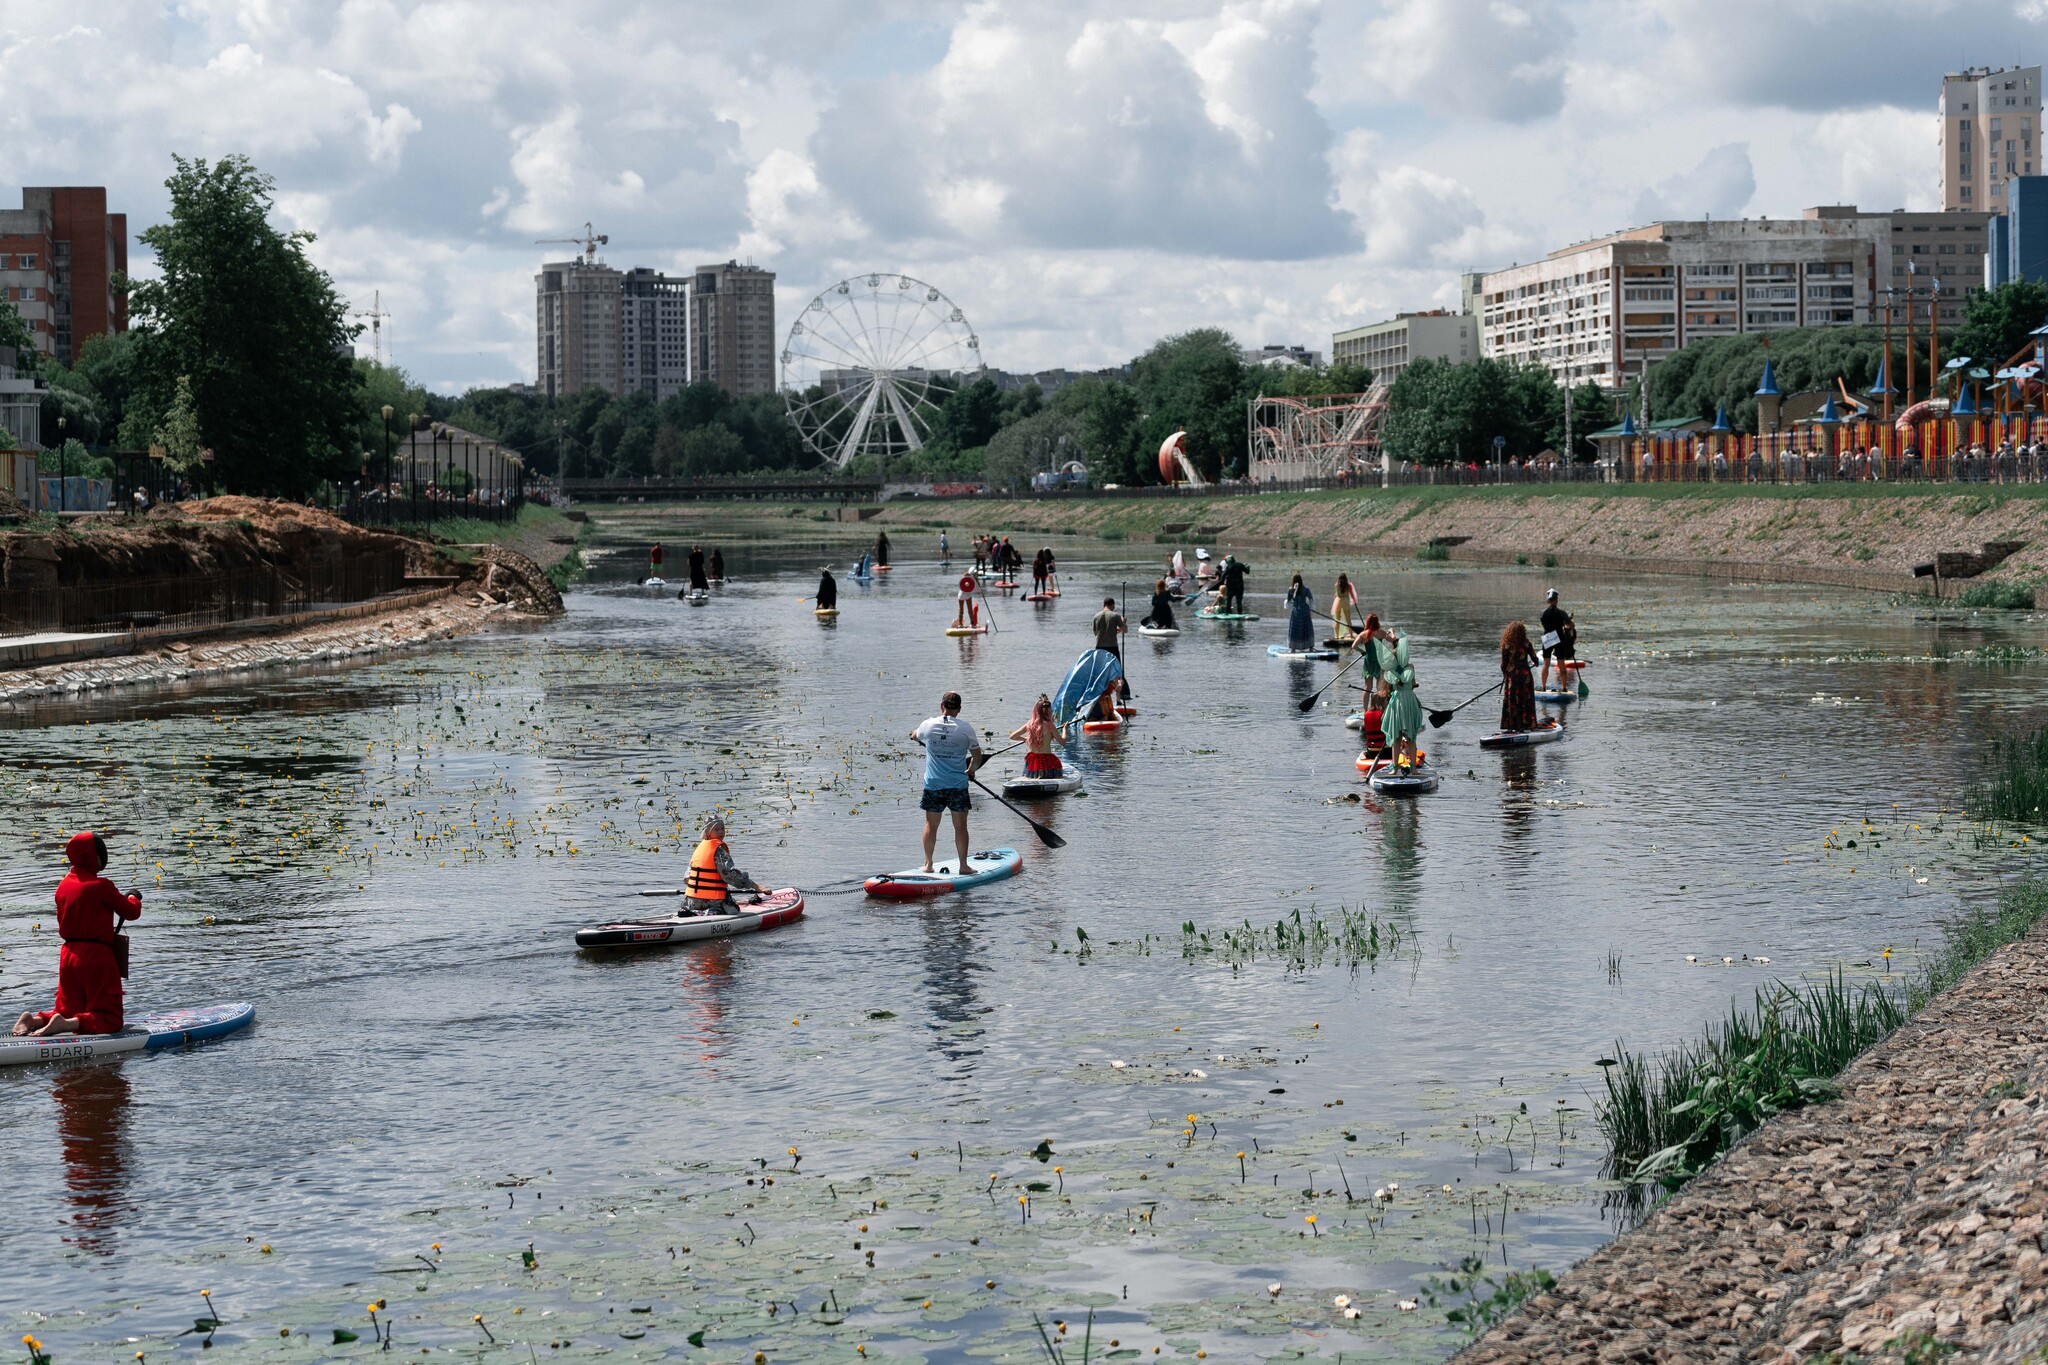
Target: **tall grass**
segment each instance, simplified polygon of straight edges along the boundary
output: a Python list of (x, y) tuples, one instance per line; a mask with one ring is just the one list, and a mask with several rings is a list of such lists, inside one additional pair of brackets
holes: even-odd
[(2016, 821), (2039, 820), (2048, 815), (2048, 728), (2043, 728), (2027, 739), (2009, 739), (2000, 746), (1997, 765), (1989, 776), (1970, 787), (1965, 798), (1968, 809), (1978, 819), (1989, 821)]
[(2028, 610), (2036, 605), (2034, 588), (2026, 584), (2000, 581), (1974, 584), (1962, 590), (1952, 600), (1953, 605), (1965, 608), (1978, 608)]
[(2009, 889), (1992, 908), (1980, 909), (1943, 928), (1943, 945), (1920, 973), (1895, 986), (1871, 981), (1852, 986), (1841, 973), (1799, 989), (1781, 983), (1757, 992), (1752, 1007), (1732, 1006), (1725, 1022), (1709, 1028), (1702, 1039), (1655, 1058), (1619, 1047), (1604, 1064), (1605, 1096), (1597, 1117), (1610, 1146), (1602, 1174), (1637, 1185), (1656, 1184), (1675, 1190), (1770, 1117), (1835, 1096), (1835, 1076), (1997, 949), (2026, 936), (2048, 913), (2048, 882), (2030, 881)]

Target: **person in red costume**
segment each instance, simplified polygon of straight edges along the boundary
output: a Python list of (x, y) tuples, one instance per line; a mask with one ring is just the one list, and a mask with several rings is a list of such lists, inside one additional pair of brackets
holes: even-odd
[(47, 1036), (61, 1034), (111, 1034), (121, 1030), (124, 1022), (121, 974), (113, 945), (119, 920), (134, 920), (142, 914), (140, 893), (121, 894), (112, 882), (98, 875), (107, 862), (106, 844), (98, 834), (83, 831), (70, 838), (65, 851), (72, 868), (56, 890), (57, 924), (63, 943), (60, 953), (59, 980), (53, 1009), (43, 1012), (25, 1011), (12, 1027), (15, 1036)]

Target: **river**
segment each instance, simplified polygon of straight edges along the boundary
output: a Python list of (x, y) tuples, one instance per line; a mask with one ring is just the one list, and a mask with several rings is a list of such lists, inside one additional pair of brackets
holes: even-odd
[[(575, 928), (646, 907), (633, 891), (678, 884), (702, 815), (727, 808), (737, 863), (769, 883), (815, 888), (917, 863), (919, 758), (906, 733), (955, 687), (978, 728), (1006, 733), (1084, 647), (1103, 592), (1143, 594), (1160, 562), (1147, 547), (1064, 541), (1058, 604), (994, 603), (994, 634), (947, 639), (956, 573), (920, 542), (873, 588), (842, 582), (840, 622), (821, 628), (807, 607), (820, 560), (853, 554), (804, 530), (725, 551), (734, 578), (702, 609), (636, 586), (639, 548), (601, 560), (562, 620), (355, 667), (14, 712), (0, 737), (0, 987), (13, 1008), (46, 1005), (57, 951), (49, 898), (68, 831), (105, 831), (117, 881), (145, 889), (128, 1010), (240, 998), (258, 1005), (255, 1029), (197, 1049), (0, 1074), (0, 1320), (64, 1362), (212, 1347), (209, 1358), (349, 1358), (388, 1327), (394, 1349), (647, 1360), (1044, 1359), (1033, 1320), (1149, 1357), (1440, 1359), (1462, 1339), (1426, 1291), (1462, 1259), (1563, 1270), (1616, 1229), (1591, 1107), (1612, 1045), (1669, 1046), (1774, 979), (1901, 970), (1988, 877), (1952, 807), (1993, 739), (2027, 725), (2044, 677), (2035, 616), (1977, 617), (1815, 589), (1326, 560), (1252, 551), (1254, 624), (1184, 622), (1177, 640), (1131, 640), (1132, 725), (1068, 747), (1088, 794), (1030, 807), (1068, 842), (1043, 849), (1021, 820), (978, 798), (974, 842), (1024, 852), (1021, 877), (922, 905), (819, 893), (794, 927), (626, 960), (577, 953)], [(1427, 739), (1447, 781), (1417, 801), (1377, 799), (1359, 781), (1342, 705), (1296, 709), (1333, 666), (1276, 661), (1284, 572), (1299, 566), (1325, 602), (1338, 567), (1412, 640), (1426, 706), (1446, 707), (1493, 683), (1501, 624), (1535, 617), (1556, 577), (1591, 663), (1564, 742), (1503, 757), (1475, 747), (1498, 708), (1488, 697)]]

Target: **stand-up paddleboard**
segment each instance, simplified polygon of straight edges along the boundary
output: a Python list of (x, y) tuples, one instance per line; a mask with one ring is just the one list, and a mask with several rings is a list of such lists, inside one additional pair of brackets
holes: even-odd
[(1537, 690), (1534, 694), (1535, 701), (1556, 705), (1567, 704), (1578, 700), (1576, 691), (1571, 689), (1555, 689), (1553, 690)]
[(1039, 603), (1045, 603), (1053, 601), (1060, 594), (1054, 593), (1031, 593), (1026, 595), (1021, 599), (1026, 602)]
[(1082, 730), (1087, 733), (1112, 733), (1121, 729), (1124, 722), (1120, 720), (1094, 720), (1082, 722)]
[(978, 625), (974, 626), (953, 626), (946, 629), (946, 635), (950, 637), (962, 637), (977, 636), (987, 633), (988, 629), (987, 625)]
[(1294, 650), (1284, 644), (1269, 645), (1268, 656), (1294, 661), (1335, 660), (1338, 656), (1337, 650), (1324, 648), (1314, 648), (1306, 650)]
[(1012, 590), (1018, 587), (1019, 583), (1014, 579), (996, 579), (991, 582), (990, 586), (1002, 590)]
[(1440, 784), (1440, 777), (1436, 770), (1425, 762), (1420, 762), (1404, 772), (1390, 759), (1369, 760), (1362, 754), (1357, 764), (1366, 772), (1368, 783), (1379, 793), (1392, 796), (1412, 796), (1436, 791)]
[(1323, 639), (1320, 643), (1322, 648), (1341, 652), (1351, 649), (1354, 637), (1350, 639), (1340, 639), (1333, 637)]
[(873, 567), (875, 573), (880, 574), (888, 573), (893, 570), (893, 566), (886, 564), (876, 564)]
[(1523, 731), (1496, 731), (1481, 737), (1479, 744), (1481, 749), (1499, 750), (1532, 746), (1554, 742), (1564, 737), (1565, 728), (1554, 721), (1531, 730)]
[(1022, 855), (1012, 847), (970, 853), (964, 874), (951, 859), (935, 863), (933, 872), (927, 873), (916, 869), (870, 877), (865, 884), (866, 894), (871, 897), (903, 900), (924, 898), (972, 888), (1013, 876), (1022, 871)]
[[(577, 931), (574, 937), (578, 948), (658, 948), (775, 928), (801, 918), (806, 905), (802, 896), (795, 888), (783, 888), (746, 902), (734, 901), (734, 914), (674, 914), (654, 919), (615, 922)], [(679, 891), (671, 893), (641, 893), (682, 895)]]
[(86, 1035), (72, 1034), (42, 1038), (0, 1037), (0, 1065), (24, 1064), (141, 1051), (152, 1052), (214, 1038), (237, 1031), (255, 1020), (253, 1004), (236, 1002), (142, 1014), (128, 1019), (128, 1027), (115, 1034)]
[(702, 606), (708, 604), (710, 596), (708, 589), (689, 590), (681, 595), (691, 606)]
[(1344, 727), (1351, 730), (1358, 730), (1362, 729), (1363, 713), (1355, 712), (1345, 716), (1343, 720)]
[(1116, 708), (1119, 717), (1127, 719), (1138, 714), (1137, 707), (1125, 704), (1119, 704)]
[(1138, 633), (1142, 636), (1157, 638), (1164, 638), (1177, 637), (1181, 633), (1179, 629), (1174, 627), (1161, 627), (1141, 624), (1138, 628)]
[(1001, 789), (1004, 796), (1022, 798), (1045, 798), (1078, 791), (1082, 784), (1080, 774), (1071, 767), (1066, 767), (1058, 775), (1022, 773), (1006, 778)]
[(837, 619), (839, 615), (839, 609), (835, 607), (828, 608), (818, 608), (814, 610), (814, 616), (821, 621), (829, 622)]
[(1587, 661), (1576, 659), (1558, 661), (1558, 666), (1564, 670), (1573, 671), (1583, 670), (1587, 665)]
[(1258, 614), (1240, 613), (1226, 613), (1207, 608), (1202, 608), (1195, 613), (1200, 619), (1230, 622), (1247, 622), (1261, 619)]
[(659, 577), (648, 577), (642, 581), (640, 586), (657, 590), (666, 588), (666, 581)]

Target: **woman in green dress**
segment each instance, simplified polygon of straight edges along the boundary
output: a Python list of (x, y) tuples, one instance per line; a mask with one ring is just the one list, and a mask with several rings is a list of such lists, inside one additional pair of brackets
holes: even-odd
[(1383, 629), (1372, 645), (1379, 674), (1391, 685), (1392, 692), (1384, 707), (1382, 726), (1388, 742), (1392, 746), (1396, 767), (1405, 771), (1417, 764), (1417, 745), (1422, 727), (1423, 713), (1415, 690), (1416, 676), (1411, 663), (1407, 640)]

